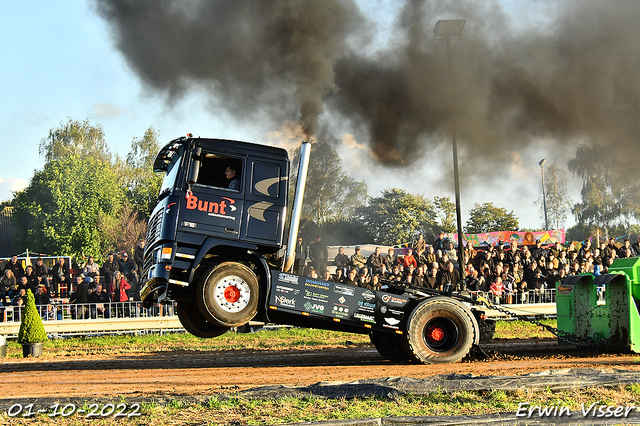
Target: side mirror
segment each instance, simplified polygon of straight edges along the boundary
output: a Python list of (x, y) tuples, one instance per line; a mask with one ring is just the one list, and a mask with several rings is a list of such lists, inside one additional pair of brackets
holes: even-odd
[(188, 181), (189, 187), (197, 181), (200, 167), (201, 147), (196, 147), (193, 151), (191, 157), (192, 158), (189, 172)]

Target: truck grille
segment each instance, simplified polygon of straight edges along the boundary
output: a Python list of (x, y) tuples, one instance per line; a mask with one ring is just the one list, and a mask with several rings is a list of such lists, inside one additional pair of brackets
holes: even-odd
[(150, 220), (149, 222), (145, 247), (150, 250), (153, 246), (160, 238), (162, 227), (162, 220), (164, 212), (164, 209), (159, 209), (156, 213)]

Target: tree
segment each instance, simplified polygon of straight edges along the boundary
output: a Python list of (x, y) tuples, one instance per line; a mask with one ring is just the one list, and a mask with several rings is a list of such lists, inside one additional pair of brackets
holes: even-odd
[(138, 210), (133, 207), (129, 202), (125, 202), (122, 206), (120, 213), (116, 217), (103, 215), (99, 218), (97, 226), (102, 236), (104, 243), (104, 248), (103, 252), (115, 252), (129, 251), (134, 248), (139, 241), (145, 237), (147, 226), (147, 222), (141, 219)]
[(92, 157), (108, 164), (112, 164), (112, 156), (104, 138), (104, 132), (101, 125), (91, 125), (87, 119), (82, 122), (68, 118), (67, 122), (61, 122), (59, 127), (50, 129), (47, 137), (42, 139), (39, 145), (39, 154), (44, 156), (47, 163), (70, 155), (74, 155), (81, 158)]
[(370, 231), (374, 238), (375, 243), (388, 245), (395, 245), (412, 241), (418, 233), (431, 234), (437, 225), (433, 219), (436, 215), (434, 207), (424, 196), (412, 194), (400, 188), (392, 188), (383, 191), (380, 197), (370, 198), (368, 207), (361, 207), (357, 209), (357, 216), (360, 220)]
[(603, 235), (608, 236), (610, 227), (623, 223), (627, 216), (634, 216), (638, 206), (637, 201), (628, 195), (633, 193), (636, 185), (635, 180), (620, 176), (619, 171), (615, 164), (611, 164), (605, 147), (591, 142), (586, 142), (579, 145), (576, 151), (576, 156), (567, 163), (572, 173), (583, 179), (583, 186), (581, 192), (581, 201), (575, 204), (573, 211), (577, 222), (603, 230)]
[(153, 172), (153, 164), (157, 154), (161, 147), (159, 141), (159, 134), (152, 125), (146, 131), (143, 137), (134, 137), (131, 144), (131, 148), (126, 159), (126, 169), (124, 172), (126, 176), (126, 180), (124, 183), (127, 188), (131, 207), (139, 213), (141, 219), (146, 220), (148, 219), (156, 203), (163, 177), (161, 174)]
[[(342, 168), (342, 162), (334, 147), (324, 142), (312, 142), (304, 199), (302, 209), (302, 217), (311, 220), (320, 225), (331, 220), (345, 220), (350, 218), (354, 215), (357, 208), (365, 205), (368, 196), (366, 183), (362, 181), (357, 181), (350, 177)], [(290, 199), (293, 199), (297, 178), (297, 170), (299, 166), (300, 150), (298, 147), (293, 156), (293, 169), (290, 174), (292, 178)]]
[(442, 197), (434, 196), (433, 202), (439, 222), (440, 231), (448, 233), (454, 233), (457, 231), (456, 218), (456, 205), (452, 202), (450, 197)]
[(36, 171), (29, 184), (25, 189), (16, 193), (14, 222), (18, 231), (20, 243), (25, 247), (38, 252), (71, 255), (91, 255), (98, 256), (105, 252), (107, 242), (98, 227), (99, 221), (116, 218), (119, 213), (124, 194), (115, 174), (109, 165), (93, 157), (80, 157), (76, 155), (70, 155), (66, 157), (50, 160), (41, 171)]
[[(557, 229), (562, 229), (566, 220), (568, 214), (572, 211), (573, 203), (569, 195), (566, 184), (566, 177), (564, 173), (560, 168), (555, 161), (551, 165), (546, 168), (544, 186), (545, 184), (546, 207), (547, 211), (548, 225)], [(538, 206), (543, 219), (544, 217), (544, 207), (545, 201), (542, 195), (542, 182), (541, 184), (541, 197), (534, 203)]]
[(503, 231), (517, 231), (519, 227), (518, 220), (512, 210), (509, 214), (506, 209), (494, 206), (492, 202), (486, 202), (482, 204), (476, 203), (469, 213), (470, 216), (466, 223), (465, 230), (466, 233), (481, 233)]

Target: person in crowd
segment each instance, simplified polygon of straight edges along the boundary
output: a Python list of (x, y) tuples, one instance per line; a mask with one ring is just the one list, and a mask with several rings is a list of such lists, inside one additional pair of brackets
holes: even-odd
[(402, 283), (403, 286), (412, 285), (413, 279), (413, 274), (411, 273), (407, 273), (409, 274), (406, 274), (404, 279)]
[(311, 259), (312, 265), (319, 274), (323, 275), (327, 265), (328, 255), (328, 251), (326, 245), (322, 241), (321, 236), (318, 236), (315, 242), (310, 245), (309, 252), (309, 258)]
[(335, 274), (332, 279), (334, 282), (341, 283), (344, 281), (345, 276), (343, 273), (343, 269), (339, 268), (337, 268)]
[(426, 249), (426, 242), (422, 233), (420, 233), (417, 238), (412, 244), (413, 250), (417, 253), (420, 249), (423, 253)]
[(586, 258), (587, 254), (592, 252), (592, 246), (591, 239), (587, 239), (582, 245), (578, 253), (578, 258), (581, 263), (585, 258)]
[(299, 275), (304, 274), (304, 270), (306, 265), (306, 259), (308, 254), (307, 252), (307, 248), (302, 237), (298, 237), (295, 249), (294, 272)]
[(381, 279), (388, 279), (390, 272), (387, 268), (385, 263), (383, 261), (383, 263), (380, 268), (380, 270), (378, 273)]
[(471, 266), (469, 269), (468, 273), (465, 278), (465, 289), (472, 292), (479, 292), (479, 275), (478, 270)]
[(55, 319), (62, 320), (62, 314), (60, 311), (57, 315), (51, 303), (49, 294), (46, 291), (44, 285), (38, 285), (36, 291), (34, 295), (35, 303), (40, 314), (43, 320), (51, 320)]
[(339, 247), (338, 254), (335, 256), (334, 261), (337, 269), (341, 269), (343, 276), (346, 275), (346, 272), (349, 267), (351, 263), (351, 259), (345, 253), (344, 247)]
[(16, 278), (16, 280), (18, 280), (23, 276), (25, 272), (23, 268), (22, 263), (18, 258), (17, 254), (13, 254), (11, 258), (7, 264), (5, 266), (4, 270), (11, 269), (13, 273), (13, 274)]
[(453, 263), (455, 267), (458, 263), (458, 254), (456, 249), (452, 241), (449, 241), (443, 253), (443, 257), (445, 253), (448, 257), (449, 261)]
[(27, 276), (23, 275), (20, 279), (20, 281), (18, 285), (18, 291), (21, 289), (25, 289), (25, 291), (30, 289), (34, 295), (36, 291), (36, 284), (32, 282), (30, 282)]
[(389, 248), (388, 250), (388, 254), (384, 257), (384, 262), (388, 271), (392, 271), (395, 264), (397, 264), (397, 257), (395, 256), (395, 252), (393, 248)]
[(430, 265), (436, 262), (437, 262), (437, 257), (433, 246), (429, 246), (427, 249), (425, 256), (427, 265)]
[(107, 283), (110, 283), (116, 271), (119, 271), (120, 265), (115, 259), (113, 254), (109, 253), (107, 261), (103, 262), (102, 269), (102, 275), (104, 276)]
[(13, 313), (13, 322), (17, 322), (21, 321), (22, 310), (26, 304), (27, 301), (26, 290), (23, 288), (16, 293), (11, 301), (11, 306), (14, 306)]
[[(440, 289), (440, 284), (438, 272), (438, 268), (432, 266), (429, 271), (427, 275), (425, 277), (425, 287), (427, 287), (433, 289)], [(438, 264), (434, 262), (436, 265)]]
[(372, 276), (371, 281), (369, 284), (369, 289), (377, 291), (381, 290), (382, 286), (380, 279), (380, 274), (376, 274)]
[(52, 270), (53, 284), (53, 291), (57, 296), (62, 297), (67, 295), (68, 288), (71, 284), (69, 265), (65, 261), (64, 257), (59, 257), (58, 262), (54, 266)]
[(425, 266), (424, 265), (420, 265), (416, 270), (413, 275), (412, 285), (416, 286), (423, 287), (425, 286), (425, 275), (424, 270)]
[(18, 289), (18, 284), (13, 272), (10, 268), (4, 269), (4, 273), (0, 281), (0, 290), (2, 291), (2, 295), (3, 299), (8, 297), (11, 301), (16, 294)]
[(538, 268), (536, 263), (532, 263), (529, 269), (524, 272), (524, 276), (523, 278), (527, 285), (527, 290), (530, 296), (530, 302), (540, 302), (544, 293), (545, 287), (546, 276), (543, 275), (541, 270)]
[(327, 269), (324, 274), (323, 279), (323, 280), (328, 281), (333, 281), (333, 277), (330, 271)]
[(414, 256), (413, 255), (413, 251), (410, 247), (404, 256), (403, 261), (403, 265), (406, 270), (411, 264), (415, 269), (417, 266), (417, 262)]
[(516, 256), (520, 256), (520, 250), (518, 249), (518, 245), (517, 241), (512, 241), (510, 245), (510, 246), (509, 250), (505, 251), (505, 256), (506, 260), (509, 264), (513, 264), (515, 261)]
[(628, 258), (633, 257), (638, 255), (633, 251), (633, 250), (629, 239), (624, 239), (623, 245), (622, 245), (618, 251), (618, 257), (623, 258)]
[(366, 266), (366, 258), (365, 256), (361, 254), (361, 248), (358, 246), (355, 247), (355, 252), (351, 257), (351, 266), (352, 268), (356, 268), (358, 271), (362, 268)]
[(95, 289), (89, 296), (89, 300), (91, 312), (91, 318), (96, 318), (99, 316), (106, 318), (110, 318), (110, 313), (108, 307), (109, 302), (111, 301), (108, 294), (106, 290), (104, 290), (102, 284), (98, 282), (96, 285)]
[(441, 258), (439, 264), (439, 271), (443, 271), (448, 270), (449, 264), (452, 264), (452, 262), (450, 262), (447, 254), (444, 254)]
[(615, 238), (611, 237), (608, 241), (608, 243), (603, 251), (603, 255), (606, 257), (611, 257), (613, 253), (617, 253), (618, 248), (617, 247), (615, 243)]
[(128, 253), (124, 251), (120, 264), (120, 271), (124, 276), (126, 280), (131, 284), (131, 288), (128, 292), (129, 299), (132, 300), (139, 301), (140, 299), (139, 289), (138, 270), (137, 264), (130, 258)]
[(313, 266), (312, 265), (309, 269), (309, 277), (316, 279), (320, 278), (319, 277), (317, 272)]
[(442, 271), (440, 279), (444, 290), (447, 291), (449, 285), (453, 291), (459, 291), (460, 273), (455, 268), (453, 263), (449, 262), (446, 270)]
[(361, 268), (357, 276), (356, 280), (357, 286), (364, 288), (369, 288), (369, 284), (371, 279), (371, 277), (368, 273), (368, 268)]
[(69, 299), (69, 303), (73, 305), (78, 305), (73, 307), (72, 314), (72, 319), (84, 319), (88, 318), (89, 311), (87, 305), (89, 301), (89, 296), (88, 287), (82, 275), (76, 276), (76, 280), (74, 292), (70, 294)]
[(360, 282), (364, 282), (369, 283), (371, 279), (371, 275), (368, 268), (364, 267), (359, 270), (359, 276)]
[(502, 279), (500, 276), (495, 276), (492, 281), (489, 291), (494, 298), (494, 304), (500, 304), (503, 296), (504, 290)]
[(434, 246), (436, 254), (439, 256), (441, 256), (437, 253), (440, 252), (445, 249), (445, 241), (447, 241), (446, 234), (447, 233), (441, 232), (434, 234)]
[(388, 279), (393, 281), (402, 280), (402, 273), (400, 270), (400, 265), (396, 265), (398, 264), (394, 265), (392, 270), (390, 274), (389, 275)]
[(16, 293), (12, 299), (11, 305), (14, 306), (22, 306), (26, 305), (26, 289), (24, 288), (20, 288)]
[(549, 251), (549, 253), (554, 255), (553, 256), (557, 259), (561, 258), (560, 257), (560, 253), (564, 251), (564, 249), (560, 242), (558, 241), (557, 240), (555, 244)]
[(414, 257), (416, 260), (418, 267), (420, 266), (427, 265), (428, 263), (424, 250), (420, 249), (418, 249), (415, 253)]
[(545, 255), (545, 251), (542, 246), (542, 242), (538, 239), (537, 238), (535, 247), (530, 250), (532, 258), (537, 262), (541, 257)]
[(358, 270), (354, 268), (351, 268), (348, 273), (347, 277), (345, 278), (344, 283), (350, 285), (354, 286), (358, 286), (357, 279)]
[(367, 262), (367, 266), (372, 274), (378, 273), (383, 263), (383, 258), (381, 254), (381, 250), (380, 247), (376, 247), (374, 252), (368, 257)]
[(138, 274), (141, 279), (142, 277), (144, 262), (144, 254), (145, 240), (141, 239), (136, 246), (135, 250), (134, 251), (134, 260), (136, 263), (138, 267)]
[(24, 275), (27, 279), (30, 286), (34, 289), (36, 289), (39, 284), (37, 277), (35, 273), (32, 265), (27, 265), (25, 269), (25, 273)]
[(109, 292), (111, 301), (117, 304), (116, 307), (116, 312), (114, 312), (114, 316), (128, 316), (128, 309), (122, 309), (121, 303), (129, 301), (126, 291), (130, 289), (131, 287), (119, 270), (117, 270), (113, 273), (113, 277), (110, 283), (110, 288)]
[(44, 285), (46, 293), (51, 293), (50, 289), (48, 276), (49, 272), (47, 267), (44, 263), (43, 259), (39, 256), (36, 261), (36, 264), (34, 268), (34, 272), (37, 278), (38, 285)]
[(100, 274), (100, 268), (98, 264), (94, 261), (94, 257), (93, 256), (89, 256), (89, 258), (86, 264), (84, 265), (82, 273), (85, 277), (90, 277), (92, 278)]

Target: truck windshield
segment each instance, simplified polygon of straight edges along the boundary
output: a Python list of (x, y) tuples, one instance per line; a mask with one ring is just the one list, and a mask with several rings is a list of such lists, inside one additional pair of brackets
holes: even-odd
[(154, 171), (159, 172), (165, 172), (166, 174), (164, 178), (160, 189), (159, 196), (160, 199), (169, 194), (175, 185), (179, 169), (180, 169), (179, 165), (181, 160), (184, 149), (184, 145), (177, 143), (173, 143), (166, 146), (161, 150), (156, 159), (154, 165)]

